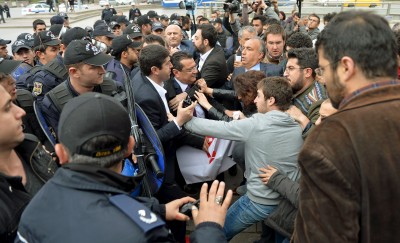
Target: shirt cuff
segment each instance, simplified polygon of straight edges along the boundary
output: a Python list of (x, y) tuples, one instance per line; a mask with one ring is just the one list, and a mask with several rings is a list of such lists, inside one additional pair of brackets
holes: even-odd
[(179, 130), (182, 130), (182, 127), (179, 126), (176, 120), (177, 119), (173, 119), (173, 121)]

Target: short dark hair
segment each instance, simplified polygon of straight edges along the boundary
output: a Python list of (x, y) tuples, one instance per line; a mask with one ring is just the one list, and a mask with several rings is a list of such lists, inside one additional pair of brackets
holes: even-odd
[(193, 56), (187, 53), (182, 51), (178, 51), (173, 54), (171, 58), (171, 62), (173, 66), (173, 68), (179, 71), (182, 71), (183, 67), (181, 61), (185, 59), (193, 59)]
[(299, 32), (297, 32), (290, 35), (290, 36), (286, 42), (286, 46), (288, 46), (292, 48), (301, 48), (303, 47), (308, 48), (312, 48), (313, 46), (312, 40), (311, 39), (307, 34)]
[(190, 23), (190, 18), (186, 16), (182, 16), (182, 26), (183, 26)]
[(197, 21), (199, 22), (206, 21), (210, 22), (208, 18), (204, 17), (202, 17)]
[(261, 71), (257, 71), (251, 70), (250, 71), (240, 74), (233, 80), (234, 87), (237, 95), (243, 97), (248, 96), (249, 99), (253, 100), (256, 98), (257, 94), (257, 86), (258, 82), (266, 77), (265, 73)]
[(296, 48), (294, 49), (290, 49), (288, 53), (288, 59), (295, 58), (298, 60), (297, 63), (301, 68), (311, 68), (312, 70), (312, 76), (315, 77), (315, 69), (318, 68), (318, 57), (316, 51), (312, 48)]
[(276, 34), (281, 35), (283, 40), (287, 39), (286, 38), (286, 36), (284, 28), (279, 24), (273, 24), (269, 26), (268, 27), (265, 31), (265, 38), (267, 41), (267, 36), (270, 34)]
[(155, 45), (148, 45), (142, 49), (139, 59), (139, 63), (141, 72), (148, 77), (151, 73), (151, 68), (154, 66), (161, 69), (164, 61), (168, 56), (169, 58), (169, 53), (167, 49), (163, 46)]
[(337, 13), (335, 12), (331, 12), (333, 13), (329, 13), (324, 16), (323, 19), (324, 22), (328, 22), (329, 23), (332, 19), (335, 15), (336, 16)]
[(260, 20), (263, 26), (264, 25), (267, 23), (267, 17), (263, 15), (255, 15), (252, 20), (251, 22), (252, 24), (254, 20)]
[(207, 39), (211, 48), (215, 47), (215, 46), (217, 42), (217, 32), (214, 26), (210, 24), (204, 24), (197, 27), (201, 30), (201, 34), (203, 41), (206, 39)]
[(316, 17), (318, 19), (318, 23), (320, 23), (320, 18), (317, 14), (313, 13), (308, 16), (309, 17)]
[(291, 87), (289, 83), (286, 78), (282, 77), (267, 77), (259, 82), (257, 85), (257, 88), (262, 90), (265, 100), (271, 97), (275, 97), (275, 104), (281, 111), (285, 111), (289, 109), (289, 108), (292, 104), (292, 100), (293, 92)]
[(36, 30), (38, 24), (39, 25), (45, 25), (46, 27), (46, 23), (41, 19), (37, 19), (33, 21), (33, 29)]
[(280, 24), (279, 20), (278, 20), (274, 18), (271, 18), (267, 19), (267, 20), (265, 24), (268, 25), (276, 24)]
[(161, 36), (152, 34), (151, 34), (144, 36), (144, 43), (149, 44), (151, 44), (155, 42), (159, 43), (161, 46), (165, 46), (165, 41)]
[(320, 34), (315, 45), (317, 51), (322, 50), (325, 58), (329, 61), (332, 70), (336, 70), (338, 63), (342, 57), (347, 56), (351, 58), (360, 69), (367, 79), (371, 79), (379, 77), (391, 77), (397, 80), (397, 71), (398, 65), (397, 61), (398, 49), (395, 36), (393, 32), (390, 28), (386, 19), (370, 12), (356, 11), (345, 11), (336, 15)]

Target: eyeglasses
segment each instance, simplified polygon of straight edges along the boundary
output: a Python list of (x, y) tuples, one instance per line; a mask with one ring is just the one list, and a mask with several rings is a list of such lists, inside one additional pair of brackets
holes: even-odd
[(183, 72), (187, 72), (190, 73), (198, 71), (197, 68), (197, 66), (193, 66), (195, 67), (184, 69), (182, 69)]
[(294, 70), (299, 69), (299, 70), (306, 69), (304, 68), (300, 68), (302, 67), (297, 68), (292, 66), (289, 66), (285, 68), (284, 71), (285, 72), (289, 73)]
[(335, 64), (341, 60), (337, 60), (339, 61), (332, 62), (325, 65), (321, 67), (319, 67), (314, 70), (317, 75), (319, 76), (323, 76), (325, 69), (326, 68), (331, 65), (334, 64)]

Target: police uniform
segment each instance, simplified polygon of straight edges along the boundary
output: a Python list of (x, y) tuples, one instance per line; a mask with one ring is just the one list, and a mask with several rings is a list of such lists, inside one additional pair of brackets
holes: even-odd
[(42, 69), (35, 73), (32, 78), (30, 82), (33, 83), (28, 83), (28, 87), (32, 85), (32, 93), (36, 99), (40, 102), (43, 100), (45, 94), (54, 88), (62, 82), (68, 77), (68, 72), (65, 66), (62, 62), (61, 56), (59, 56), (53, 60), (42, 67)]
[[(58, 123), (62, 109), (69, 100), (80, 95), (74, 88), (71, 83), (70, 79), (66, 80), (47, 93), (40, 104), (40, 108), (47, 123), (55, 132), (57, 134)], [(77, 64), (82, 62), (94, 66), (102, 66), (108, 63), (112, 58), (112, 57), (102, 52), (95, 46), (87, 40), (74, 40), (69, 44), (64, 56), (64, 62), (66, 65)], [(113, 80), (104, 78), (102, 84), (94, 87), (93, 92), (103, 93), (109, 95), (113, 95), (118, 92), (117, 86)]]

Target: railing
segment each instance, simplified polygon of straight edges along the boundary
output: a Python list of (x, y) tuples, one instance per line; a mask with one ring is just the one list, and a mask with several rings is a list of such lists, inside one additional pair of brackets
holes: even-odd
[[(312, 2), (304, 1), (302, 5), (302, 14), (308, 14), (315, 13), (322, 16), (328, 13), (335, 12), (339, 12), (357, 9), (358, 10), (371, 11), (375, 13), (386, 17), (389, 22), (393, 21), (397, 22), (400, 21), (400, 1), (370, 1), (362, 2), (358, 0), (337, 1), (327, 0), (326, 3), (314, 1)], [(221, 10), (223, 13), (223, 5), (224, 1), (213, 1), (211, 2), (203, 2), (201, 6), (197, 6), (198, 10), (202, 11), (204, 16), (209, 16), (213, 10)], [(290, 6), (281, 6), (278, 8), (286, 13), (290, 13), (293, 9), (297, 8), (295, 4)]]

